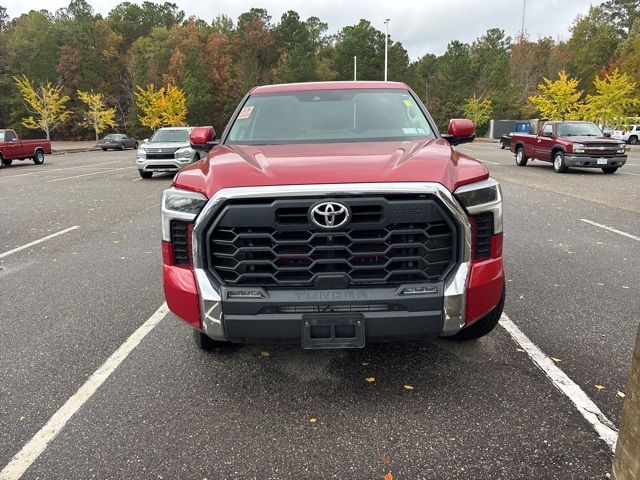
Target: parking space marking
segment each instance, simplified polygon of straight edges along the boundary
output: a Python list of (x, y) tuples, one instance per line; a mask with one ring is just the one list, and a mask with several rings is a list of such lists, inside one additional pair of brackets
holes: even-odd
[(0, 472), (0, 480), (16, 480), (20, 478), (34, 461), (42, 454), (49, 444), (60, 432), (72, 417), (94, 394), (97, 390), (110, 376), (135, 348), (157, 325), (169, 312), (167, 304), (163, 303), (150, 318), (145, 321), (86, 381), (65, 403), (11, 460)]
[(66, 177), (47, 180), (43, 183), (48, 183), (61, 181), (83, 177), (102, 174), (107, 173), (123, 170), (137, 168), (133, 166), (128, 166), (130, 167), (125, 167), (113, 169), (106, 170), (98, 172), (94, 172)]
[(80, 226), (73, 226), (44, 237), (21, 246), (0, 254), (0, 259), (1, 259), (18, 252), (26, 249), (50, 239), (80, 228)]
[(528, 355), (532, 360), (545, 374), (551, 381), (574, 405), (579, 412), (592, 426), (599, 436), (610, 448), (614, 453), (618, 435), (618, 432), (614, 425), (580, 387), (572, 380), (513, 323), (507, 315), (503, 313), (499, 322), (512, 338)]
[(116, 163), (121, 163), (129, 160), (117, 160), (119, 161), (104, 162), (95, 164), (91, 164), (78, 166), (61, 168), (57, 169), (46, 169), (35, 172), (24, 173), (20, 174), (12, 175), (1, 176), (0, 179), (11, 178), (41, 174), (51, 172), (67, 170), (83, 168), (97, 167), (101, 167), (104, 165), (108, 165)]
[(134, 182), (139, 181), (143, 179), (141, 176), (140, 178), (137, 178), (130, 181)]
[(624, 172), (619, 172), (619, 174), (626, 175), (640, 176), (640, 173)]
[(636, 236), (620, 230), (586, 219), (579, 219), (584, 222), (592, 225), (618, 234), (632, 239), (638, 241), (640, 241), (640, 237)]

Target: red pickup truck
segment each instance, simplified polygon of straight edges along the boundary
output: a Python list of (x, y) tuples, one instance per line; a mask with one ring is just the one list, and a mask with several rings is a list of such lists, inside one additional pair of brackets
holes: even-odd
[(447, 135), (442, 135), (418, 97), (402, 82), (319, 82), (256, 87), (241, 102), (218, 142), (212, 127), (198, 127), (189, 134), (193, 148), (208, 151), (208, 159), (196, 162), (179, 171), (162, 198), (163, 286), (169, 308), (193, 328), (197, 345), (206, 350), (232, 343), (296, 343), (304, 348), (354, 348), (372, 342), (445, 336), (457, 340), (473, 340), (489, 333), (498, 323), (504, 304), (504, 279), (502, 253), (502, 196), (500, 187), (482, 164), (451, 147), (474, 139), (475, 127), (468, 119), (451, 120)]
[(591, 122), (579, 121), (551, 121), (544, 123), (538, 135), (514, 133), (511, 140), (511, 151), (515, 153), (516, 165), (525, 166), (530, 158), (553, 163), (554, 170), (558, 173), (566, 173), (570, 167), (589, 168), (601, 168), (604, 173), (611, 174), (616, 172), (626, 161), (625, 146), (624, 142), (617, 141), (605, 136), (597, 125)]
[(2, 165), (7, 166), (11, 165), (14, 160), (20, 160), (31, 159), (36, 164), (40, 164), (44, 163), (44, 154), (51, 154), (51, 144), (49, 140), (20, 140), (14, 130), (8, 129), (0, 129), (0, 158)]

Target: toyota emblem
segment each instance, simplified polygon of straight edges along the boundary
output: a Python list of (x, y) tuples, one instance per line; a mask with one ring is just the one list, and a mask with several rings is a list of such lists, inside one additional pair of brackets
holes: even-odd
[(316, 225), (323, 228), (329, 228), (333, 229), (342, 226), (348, 222), (351, 215), (348, 207), (342, 203), (332, 202), (326, 202), (320, 203), (312, 207), (310, 211), (310, 220)]

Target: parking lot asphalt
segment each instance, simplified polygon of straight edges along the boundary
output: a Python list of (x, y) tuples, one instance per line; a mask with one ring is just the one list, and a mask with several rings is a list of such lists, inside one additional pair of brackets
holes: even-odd
[[(307, 351), (295, 346), (240, 346), (209, 354), (195, 349), (189, 329), (169, 313), (157, 325), (65, 423), (59, 433), (26, 468), (23, 478), (260, 478), (324, 478), (382, 479), (390, 471), (395, 479), (552, 479), (606, 478), (613, 452), (571, 402), (502, 327), (477, 342), (461, 344), (440, 340), (425, 343), (371, 344), (360, 350)], [(140, 181), (131, 151), (49, 156), (42, 167), (27, 163), (0, 169), (0, 277), (2, 281), (0, 359), (0, 471), (87, 380), (162, 304), (159, 214), (160, 192), (171, 183), (169, 175)], [(640, 154), (630, 153), (629, 164), (614, 175), (575, 171), (561, 176), (540, 162), (517, 168), (511, 154), (490, 143), (460, 145), (459, 151), (480, 158), (503, 186), (505, 201), (505, 256), (507, 272), (507, 316), (567, 374), (614, 424), (618, 424), (640, 309), (638, 298), (640, 215)], [(67, 230), (45, 241), (17, 251), (28, 243)]]

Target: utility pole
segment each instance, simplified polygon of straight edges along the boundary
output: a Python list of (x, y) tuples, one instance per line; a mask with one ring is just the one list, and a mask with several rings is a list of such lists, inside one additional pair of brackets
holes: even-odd
[(525, 22), (526, 4), (526, 0), (523, 0), (523, 7), (522, 18), (520, 34), (521, 38), (523, 38), (525, 33)]
[(358, 80), (357, 79), (357, 56), (354, 56), (353, 58), (354, 64), (353, 62), (354, 68), (354, 81)]
[(387, 81), (388, 77), (388, 28), (390, 19), (388, 18), (387, 18), (384, 23), (385, 23), (385, 49), (384, 70), (384, 81)]

